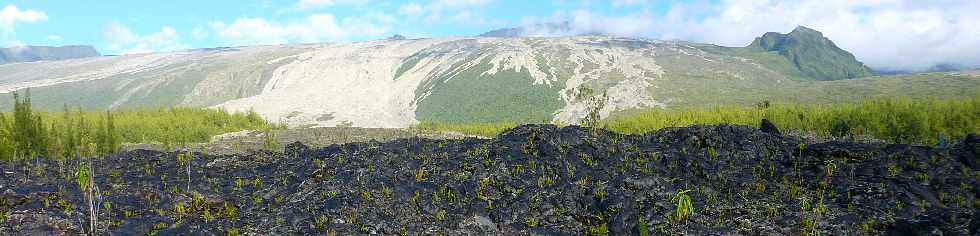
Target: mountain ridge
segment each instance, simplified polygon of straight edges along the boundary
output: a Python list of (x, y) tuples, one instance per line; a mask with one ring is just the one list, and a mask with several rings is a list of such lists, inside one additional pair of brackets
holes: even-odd
[(94, 47), (86, 45), (70, 45), (66, 46), (21, 46), (9, 48), (0, 48), (0, 64), (24, 62), (49, 61), (101, 56)]

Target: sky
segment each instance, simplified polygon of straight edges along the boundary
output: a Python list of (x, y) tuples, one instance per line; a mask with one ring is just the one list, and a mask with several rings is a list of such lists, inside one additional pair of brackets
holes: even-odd
[(128, 54), (215, 47), (299, 43), (345, 42), (381, 39), (397, 34), (412, 38), (427, 37), (472, 36), (494, 29), (546, 23), (568, 22), (572, 30), (567, 32), (547, 32), (547, 37), (598, 32), (617, 36), (689, 41), (727, 46), (744, 46), (765, 32), (788, 32), (800, 25), (816, 29), (875, 70), (912, 71), (927, 70), (938, 65), (968, 68), (980, 67), (980, 0), (737, 0), (450, 0), (176, 0), (160, 1), (102, 0), (98, 1), (52, 0), (0, 0), (0, 47), (30, 45), (94, 45), (102, 54)]

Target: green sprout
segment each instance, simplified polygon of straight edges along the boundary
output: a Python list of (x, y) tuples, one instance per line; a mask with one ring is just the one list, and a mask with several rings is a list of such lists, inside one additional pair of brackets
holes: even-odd
[(684, 190), (679, 190), (672, 199), (672, 202), (675, 203), (677, 208), (674, 215), (674, 219), (678, 221), (685, 221), (690, 218), (694, 211), (691, 198), (687, 193), (691, 191), (686, 189)]

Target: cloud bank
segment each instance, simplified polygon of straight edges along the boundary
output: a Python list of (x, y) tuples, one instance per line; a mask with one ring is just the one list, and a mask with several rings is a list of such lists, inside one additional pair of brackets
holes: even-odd
[(211, 23), (211, 27), (217, 38), (234, 46), (251, 45), (262, 45), (296, 43), (310, 43), (344, 41), (361, 36), (378, 37), (388, 32), (388, 25), (394, 22), (394, 18), (383, 14), (367, 14), (369, 19), (353, 18), (336, 19), (332, 14), (314, 14), (302, 19), (290, 22), (283, 22), (268, 20), (260, 18), (241, 17), (230, 23), (220, 21)]
[(131, 54), (181, 50), (189, 48), (188, 45), (181, 43), (180, 38), (177, 32), (173, 27), (167, 26), (162, 27), (159, 31), (152, 33), (141, 35), (133, 32), (126, 26), (117, 22), (112, 22), (105, 26), (103, 33), (108, 45), (107, 46), (111, 53), (120, 54)]

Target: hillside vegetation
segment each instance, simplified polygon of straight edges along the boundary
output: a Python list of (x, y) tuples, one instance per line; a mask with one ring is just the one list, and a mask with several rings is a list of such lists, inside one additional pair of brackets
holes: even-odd
[[(761, 103), (754, 106), (719, 106), (707, 108), (687, 108), (667, 110), (657, 108), (629, 111), (604, 120), (601, 124), (607, 129), (618, 132), (634, 134), (640, 134), (671, 127), (683, 127), (693, 125), (724, 124), (758, 125), (761, 119), (768, 119), (781, 128), (797, 129), (822, 135), (840, 137), (865, 135), (897, 143), (939, 144), (941, 135), (947, 140), (961, 138), (970, 133), (980, 133), (980, 96), (970, 99), (929, 99), (883, 98), (871, 99), (859, 102), (823, 104), (779, 103)], [(492, 136), (508, 128), (509, 123), (451, 123), (423, 122), (417, 128), (459, 132), (472, 135)]]
[(33, 110), (29, 91), (24, 98), (15, 93), (14, 111), (9, 113), (0, 113), (0, 160), (25, 159), (36, 156), (73, 158), (79, 156), (107, 155), (117, 150), (121, 143), (157, 143), (169, 147), (192, 143), (208, 142), (215, 135), (244, 130), (264, 130), (280, 128), (283, 126), (270, 123), (253, 112), (243, 113), (230, 113), (223, 110), (200, 108), (180, 108), (182, 107), (94, 112), (72, 110), (66, 106), (62, 112), (37, 112)]

